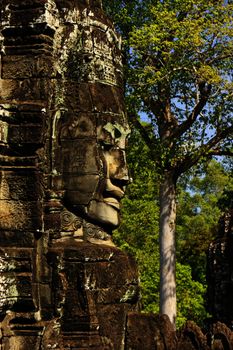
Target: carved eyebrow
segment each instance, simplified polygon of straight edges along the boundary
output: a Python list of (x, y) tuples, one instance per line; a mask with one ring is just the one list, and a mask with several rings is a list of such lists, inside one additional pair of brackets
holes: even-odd
[(119, 131), (119, 132), (121, 136), (119, 137), (117, 137), (117, 139), (123, 137), (127, 137), (130, 133), (131, 132), (129, 128), (127, 127), (125, 128), (121, 125), (117, 123), (112, 123), (108, 122), (104, 127), (103, 125), (103, 129), (110, 133), (113, 139), (115, 136), (115, 130)]

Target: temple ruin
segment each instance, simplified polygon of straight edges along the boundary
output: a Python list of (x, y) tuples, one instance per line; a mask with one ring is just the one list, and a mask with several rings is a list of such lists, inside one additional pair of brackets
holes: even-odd
[(111, 236), (112, 230), (119, 225), (120, 203), (129, 179), (125, 155), (126, 140), (130, 132), (124, 104), (121, 52), (121, 40), (112, 23), (103, 12), (101, 0), (2, 0), (0, 6), (0, 45), (1, 49), (0, 62), (0, 350), (89, 350), (212, 349), (211, 344), (232, 344), (232, 334), (228, 328), (220, 324), (214, 326), (211, 337), (204, 335), (196, 325), (189, 323), (180, 335), (175, 333), (167, 317), (139, 313), (139, 288), (137, 268), (134, 259), (121, 251), (113, 244)]

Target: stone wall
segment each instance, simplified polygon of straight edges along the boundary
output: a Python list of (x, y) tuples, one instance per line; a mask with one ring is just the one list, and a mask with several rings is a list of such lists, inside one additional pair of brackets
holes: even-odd
[(216, 240), (210, 243), (207, 260), (208, 263), (207, 268), (208, 296), (208, 305), (210, 313), (213, 317), (213, 321), (220, 321), (226, 324), (232, 329), (233, 319), (233, 247), (233, 211), (229, 209), (220, 219), (218, 236)]

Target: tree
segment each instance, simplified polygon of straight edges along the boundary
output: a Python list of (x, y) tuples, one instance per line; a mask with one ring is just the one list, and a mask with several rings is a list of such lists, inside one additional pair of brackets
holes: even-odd
[(150, 158), (150, 152), (148, 148), (137, 130), (133, 128), (129, 142), (127, 156), (127, 161), (133, 181), (127, 188), (125, 197), (122, 202), (122, 221), (120, 226), (114, 233), (114, 240), (120, 248), (125, 250), (129, 253), (133, 254), (137, 261), (140, 275), (140, 282), (142, 293), (142, 303), (144, 311), (149, 311), (158, 312), (159, 298), (159, 239), (157, 223), (159, 219), (158, 194), (158, 175), (156, 171), (154, 163)]
[[(176, 316), (175, 248), (176, 196), (176, 187), (179, 177), (196, 164), (210, 158), (214, 155), (233, 155), (229, 143), (233, 131), (232, 122), (233, 98), (232, 67), (233, 45), (232, 14), (233, 6), (226, 1), (206, 0), (171, 0), (151, 1), (117, 1), (120, 10), (115, 18), (127, 43), (126, 58), (127, 67), (126, 85), (127, 89), (128, 113), (130, 120), (139, 130), (150, 150), (151, 158), (158, 169), (160, 174), (160, 296), (160, 312), (168, 315), (174, 324)], [(146, 112), (151, 121), (153, 133), (149, 132), (141, 123), (138, 116), (142, 111)], [(139, 7), (141, 20), (136, 20)], [(129, 11), (133, 9), (132, 16)]]
[[(134, 181), (127, 188), (126, 195), (123, 200), (122, 217), (122, 224), (114, 234), (114, 239), (118, 246), (130, 253), (134, 255), (137, 261), (140, 275), (141, 295), (141, 299), (142, 311), (158, 313), (159, 309), (159, 234), (157, 224), (159, 215), (158, 198), (158, 176), (153, 162), (150, 158), (150, 151), (143, 141), (138, 131), (133, 130), (129, 143), (127, 155), (129, 168)], [(202, 327), (203, 321), (207, 316), (205, 309), (205, 299), (206, 285), (201, 281), (195, 281), (192, 276), (193, 274), (193, 267), (189, 266), (189, 262), (185, 260), (181, 262), (180, 258), (184, 255), (186, 248), (190, 246), (194, 239), (188, 235), (189, 229), (185, 224), (187, 211), (186, 210), (185, 203), (183, 208), (183, 201), (185, 189), (193, 178), (191, 173), (187, 180), (179, 184), (179, 201), (182, 208), (178, 213), (179, 228), (182, 232), (178, 234), (182, 243), (185, 240), (186, 245), (183, 250), (183, 244), (180, 245), (178, 251), (180, 254), (177, 264), (177, 303), (178, 307), (177, 314), (177, 327), (182, 326), (188, 318), (197, 322)], [(200, 270), (204, 269), (204, 264), (200, 258), (195, 265)], [(192, 214), (193, 202), (190, 200), (190, 211)], [(201, 242), (201, 239), (197, 239), (197, 245)], [(192, 251), (189, 257), (192, 263)], [(202, 249), (202, 247), (197, 246), (197, 251)], [(198, 237), (198, 231), (193, 234)], [(185, 230), (184, 237), (181, 235)]]

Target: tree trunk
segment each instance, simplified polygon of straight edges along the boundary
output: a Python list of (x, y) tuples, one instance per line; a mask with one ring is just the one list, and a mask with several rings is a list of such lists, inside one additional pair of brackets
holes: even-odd
[(175, 247), (175, 231), (176, 209), (176, 182), (172, 173), (167, 173), (160, 186), (160, 313), (168, 315), (175, 328), (176, 314), (176, 290), (175, 267), (176, 260)]

